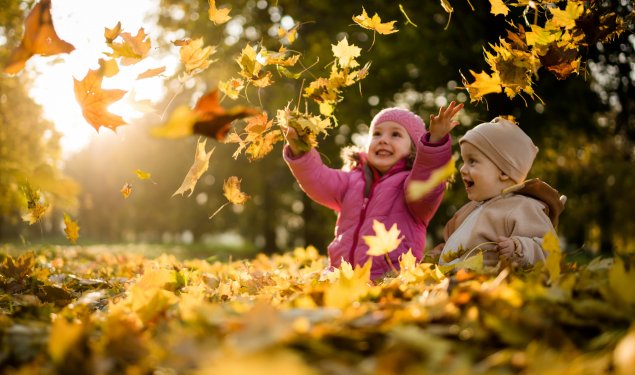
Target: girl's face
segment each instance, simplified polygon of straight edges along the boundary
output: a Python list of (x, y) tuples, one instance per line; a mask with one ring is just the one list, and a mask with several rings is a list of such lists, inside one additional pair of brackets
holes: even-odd
[(483, 201), (494, 197), (501, 194), (502, 190), (514, 184), (513, 180), (502, 172), (495, 164), (473, 145), (467, 142), (463, 142), (460, 146), (461, 152), (461, 156), (463, 163), (460, 169), (461, 176), (469, 199), (473, 201)]
[(368, 163), (381, 173), (385, 173), (400, 160), (410, 155), (412, 144), (411, 138), (405, 128), (396, 122), (388, 121), (377, 124), (371, 128), (371, 141), (368, 147)]

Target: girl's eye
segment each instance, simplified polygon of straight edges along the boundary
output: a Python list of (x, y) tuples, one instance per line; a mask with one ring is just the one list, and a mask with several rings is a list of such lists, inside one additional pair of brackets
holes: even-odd
[(393, 132), (392, 136), (395, 137), (401, 137), (402, 135), (401, 133), (397, 132)]

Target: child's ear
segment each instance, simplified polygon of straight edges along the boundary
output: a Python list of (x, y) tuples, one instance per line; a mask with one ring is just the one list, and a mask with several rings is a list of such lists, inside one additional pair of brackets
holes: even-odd
[(499, 177), (500, 181), (506, 181), (510, 180), (510, 177), (503, 172), (501, 170)]

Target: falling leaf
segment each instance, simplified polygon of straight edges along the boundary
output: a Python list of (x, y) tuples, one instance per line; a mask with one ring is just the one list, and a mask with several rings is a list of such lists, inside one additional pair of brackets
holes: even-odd
[(226, 95), (232, 99), (237, 99), (240, 93), (244, 87), (244, 80), (237, 78), (233, 78), (227, 81), (223, 81), (219, 82), (219, 89), (222, 93)]
[(232, 18), (228, 15), (232, 8), (223, 8), (217, 9), (215, 0), (209, 0), (209, 10), (208, 12), (209, 20), (213, 22), (214, 24), (219, 25), (225, 23)]
[(584, 14), (584, 4), (579, 2), (567, 1), (567, 4), (565, 10), (562, 10), (556, 7), (547, 7), (553, 16), (550, 21), (553, 25), (559, 27), (563, 27), (566, 29), (573, 29), (576, 25), (576, 21), (580, 16)]
[(122, 58), (121, 63), (124, 65), (132, 65), (146, 58), (151, 48), (151, 42), (143, 28), (140, 28), (135, 36), (130, 33), (124, 32), (119, 35), (123, 40), (123, 43), (118, 43), (114, 42), (109, 44), (113, 51), (109, 56), (116, 58)]
[(215, 53), (215, 47), (211, 46), (204, 46), (203, 38), (199, 38), (190, 41), (190, 42), (180, 47), (180, 61), (184, 64), (186, 73), (190, 75), (206, 69), (214, 60), (210, 60), (210, 56)]
[(105, 27), (104, 36), (106, 40), (106, 43), (112, 43), (120, 34), (122, 30), (122, 26), (120, 21), (112, 29), (106, 28)]
[(111, 59), (105, 60), (107, 59), (100, 58), (99, 61), (100, 68), (99, 73), (104, 77), (112, 77), (119, 73), (120, 69), (116, 59)]
[(151, 173), (138, 169), (137, 170), (136, 168), (135, 173), (141, 180), (146, 180), (151, 178)]
[(245, 203), (250, 197), (250, 196), (240, 191), (240, 186), (241, 180), (234, 176), (231, 176), (224, 182), (223, 187), (224, 196), (228, 199), (228, 201), (234, 204), (241, 205)]
[(457, 158), (452, 157), (445, 165), (433, 171), (432, 172), (427, 180), (423, 181), (411, 181), (407, 187), (406, 192), (408, 202), (409, 201), (415, 201), (423, 197), (453, 175), (456, 171), (455, 163)]
[(124, 198), (128, 198), (132, 191), (132, 185), (128, 183), (125, 183), (121, 189), (120, 190), (120, 191)]
[(364, 242), (369, 246), (367, 254), (373, 256), (381, 256), (389, 253), (397, 249), (403, 238), (399, 238), (400, 234), (401, 234), (396, 223), (391, 226), (390, 230), (386, 230), (385, 224), (377, 220), (373, 220), (373, 229), (375, 234), (372, 236), (368, 235), (363, 237)]
[(552, 230), (544, 236), (542, 246), (547, 253), (546, 263), (546, 267), (549, 273), (549, 281), (552, 285), (559, 277), (561, 272), (561, 267), (560, 263), (562, 258), (562, 253), (560, 247), (558, 237)]
[(282, 27), (282, 26), (278, 28), (278, 36), (280, 39), (287, 38), (287, 40), (289, 44), (293, 44), (297, 37), (297, 33), (300, 26), (300, 23), (298, 23), (289, 29), (286, 29)]
[(142, 73), (138, 75), (136, 79), (138, 80), (148, 78), (154, 77), (162, 73), (166, 70), (166, 66), (162, 66), (157, 68), (149, 69)]
[(503, 0), (489, 0), (491, 7), (491, 9), (490, 13), (494, 15), (496, 15), (500, 14), (506, 17), (509, 12), (509, 8), (504, 4)]
[(122, 98), (127, 91), (117, 89), (109, 90), (104, 90), (101, 88), (103, 77), (97, 70), (89, 70), (85, 77), (80, 81), (74, 78), (74, 90), (76, 98), (82, 109), (82, 113), (87, 122), (97, 130), (102, 126), (112, 129), (125, 124), (121, 116), (108, 112), (108, 106)]
[(382, 24), (380, 16), (376, 12), (370, 19), (363, 6), (362, 10), (362, 14), (360, 15), (353, 16), (353, 21), (360, 26), (367, 29), (375, 31), (381, 34), (390, 34), (399, 31), (393, 27), (396, 21), (390, 21)]
[(196, 184), (200, 178), (207, 170), (209, 166), (209, 159), (216, 148), (212, 148), (208, 153), (205, 149), (206, 139), (197, 141), (196, 154), (195, 152), (194, 162), (183, 181), (180, 187), (174, 192), (172, 196), (179, 194), (183, 195), (188, 190), (190, 190), (188, 197), (192, 195)]
[(343, 69), (349, 68), (353, 68), (360, 65), (354, 60), (360, 56), (361, 48), (354, 45), (349, 45), (346, 36), (336, 45), (331, 45), (334, 56), (338, 59), (339, 66)]
[(271, 73), (263, 70), (262, 71), (265, 61), (259, 61), (258, 55), (255, 48), (248, 44), (242, 50), (240, 55), (236, 60), (242, 70), (238, 73), (250, 83), (257, 87), (263, 88), (272, 84)]
[(469, 71), (475, 79), (474, 82), (470, 83), (463, 77), (463, 82), (470, 95), (470, 101), (472, 102), (481, 100), (486, 95), (492, 93), (501, 93), (502, 90), (500, 78), (497, 73), (492, 74), (491, 76), (485, 72), (477, 73), (471, 70)]
[(66, 236), (70, 241), (73, 245), (74, 244), (76, 243), (78, 238), (79, 238), (79, 232), (80, 228), (77, 222), (72, 220), (70, 216), (68, 214), (64, 213), (64, 225), (65, 223), (64, 231), (66, 235)]
[(198, 101), (193, 111), (196, 115), (196, 121), (193, 125), (193, 133), (204, 135), (215, 139), (221, 141), (225, 138), (231, 127), (231, 123), (235, 120), (258, 114), (258, 111), (252, 108), (243, 106), (234, 106), (226, 109), (221, 106), (218, 100), (218, 90), (216, 89), (202, 96)]
[(162, 126), (153, 128), (151, 132), (152, 135), (157, 137), (173, 139), (185, 137), (193, 134), (193, 126), (198, 117), (196, 113), (186, 105), (180, 105), (171, 113), (169, 118)]
[(30, 185), (26, 185), (22, 187), (23, 193), (24, 193), (27, 200), (27, 207), (28, 211), (26, 214), (22, 215), (22, 219), (27, 222), (31, 225), (39, 221), (45, 214), (49, 212), (50, 208), (49, 203), (45, 201), (41, 195), (40, 191), (33, 189)]
[(26, 62), (34, 55), (49, 56), (64, 53), (69, 53), (75, 49), (74, 46), (59, 38), (55, 30), (51, 14), (51, 0), (42, 0), (35, 5), (26, 18), (24, 35), (20, 44), (17, 48), (13, 50), (3, 71), (8, 74), (14, 74), (22, 70)]

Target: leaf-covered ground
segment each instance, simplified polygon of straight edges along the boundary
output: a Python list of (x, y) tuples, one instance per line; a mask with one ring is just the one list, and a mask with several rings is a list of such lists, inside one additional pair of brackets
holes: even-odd
[(635, 368), (635, 258), (596, 259), (585, 265), (565, 264), (553, 283), (548, 282), (553, 275), (544, 268), (521, 274), (505, 271), (488, 275), (461, 271), (445, 275), (432, 264), (416, 264), (411, 256), (402, 258), (402, 272), (373, 284), (368, 281), (369, 267), (324, 270), (328, 261), (313, 248), (298, 249), (284, 255), (229, 262), (193, 259), (182, 261), (169, 254), (151, 259), (138, 254), (112, 251), (105, 247), (78, 248), (70, 247), (0, 255), (0, 369), (7, 374), (429, 374), (631, 374)]

